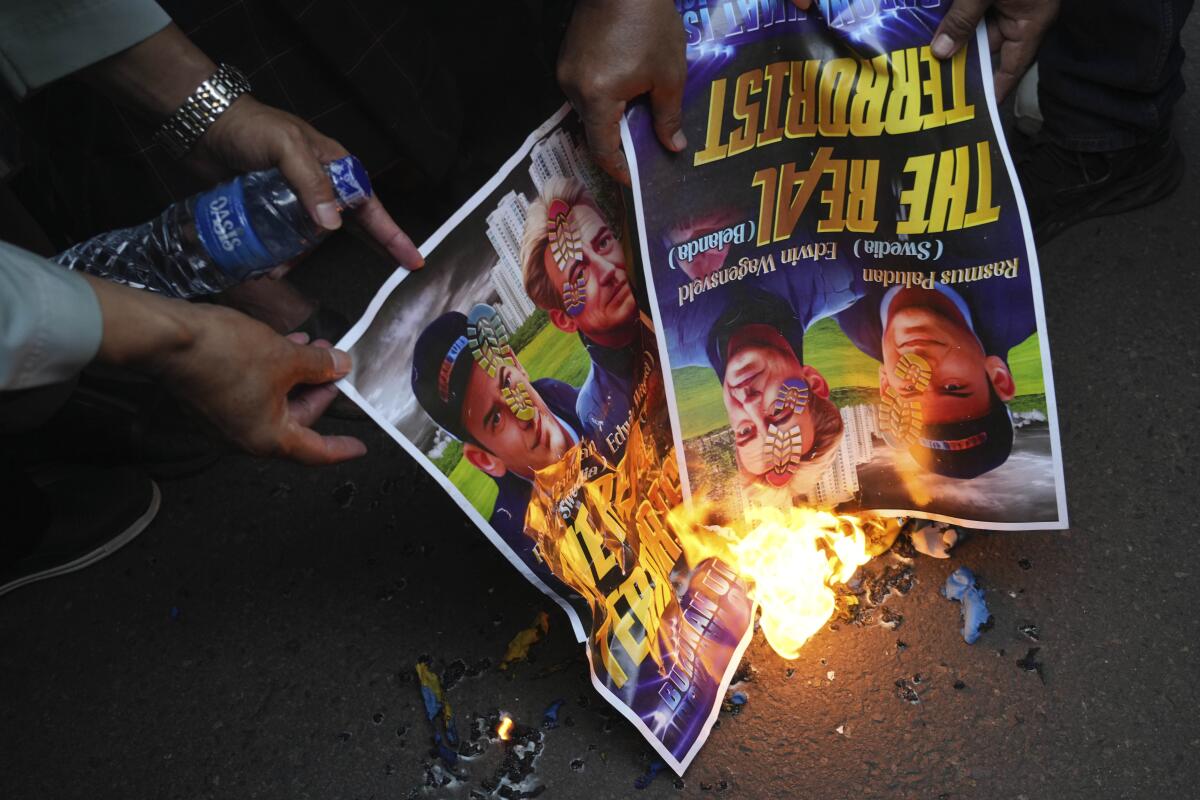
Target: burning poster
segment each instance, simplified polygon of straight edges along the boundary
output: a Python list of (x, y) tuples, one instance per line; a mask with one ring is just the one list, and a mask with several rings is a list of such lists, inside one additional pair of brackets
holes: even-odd
[(680, 1), (688, 45), (682, 126), (690, 146), (675, 155), (659, 146), (645, 105), (628, 112), (623, 142), (631, 168), (652, 312), (658, 333), (684, 493), (736, 520), (757, 506), (806, 506), (926, 517), (995, 529), (1062, 528), (1067, 524), (1055, 404), (1036, 255), (996, 111), (985, 32), (947, 62), (932, 57), (928, 45), (951, 0), (894, 3), (818, 0), (806, 14), (787, 2)]
[(639, 295), (640, 272), (621, 194), (588, 160), (578, 119), (565, 108), (532, 134), (499, 173), (422, 246), (428, 265), (418, 272), (396, 271), (340, 346), (353, 354), (355, 369), (341, 386), (431, 474), (521, 573), (562, 607), (587, 649), (594, 686), (643, 733), (671, 767), (682, 772), (705, 739), (751, 632), (753, 607), (746, 586), (726, 564), (703, 552), (689, 560), (669, 521), (683, 499), (654, 331)]

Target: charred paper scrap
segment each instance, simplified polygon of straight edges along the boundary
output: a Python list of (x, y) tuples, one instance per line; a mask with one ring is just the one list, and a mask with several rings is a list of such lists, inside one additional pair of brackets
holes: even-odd
[(554, 728), (558, 726), (559, 722), (559, 711), (566, 701), (562, 699), (557, 699), (548, 706), (543, 713), (543, 718), (542, 722), (543, 728)]
[(862, 528), (867, 541), (867, 553), (872, 557), (877, 557), (892, 548), (906, 522), (906, 518), (884, 517), (867, 517), (862, 520)]
[(915, 527), (911, 534), (911, 540), (915, 549), (923, 554), (936, 558), (943, 559), (949, 558), (950, 550), (959, 542), (959, 534), (957, 530), (945, 523), (931, 522)]
[(459, 740), (451, 707), (445, 699), (440, 679), (427, 662), (421, 661), (416, 664), (416, 670), (421, 686), (421, 692), (426, 714), (433, 731), (434, 752), (447, 766), (453, 766), (458, 760), (457, 748)]
[(517, 633), (507, 646), (503, 659), (499, 665), (499, 669), (506, 670), (513, 664), (527, 660), (532, 646), (541, 640), (548, 631), (549, 623), (549, 616), (544, 612), (539, 612), (530, 627)]
[(1016, 665), (1023, 670), (1029, 672), (1035, 672), (1044, 685), (1045, 679), (1043, 669), (1043, 663), (1037, 659), (1037, 655), (1040, 651), (1040, 647), (1033, 647), (1028, 649), (1026, 654), (1023, 658), (1016, 660)]
[(960, 602), (963, 625), (962, 633), (965, 643), (972, 644), (978, 640), (981, 631), (991, 627), (992, 621), (984, 597), (984, 591), (978, 586), (975, 575), (967, 567), (960, 567), (949, 576), (941, 593), (948, 599)]
[(647, 788), (650, 784), (661, 771), (666, 768), (666, 764), (660, 759), (654, 759), (648, 766), (647, 771), (642, 775), (635, 779), (634, 785), (636, 789), (641, 790)]

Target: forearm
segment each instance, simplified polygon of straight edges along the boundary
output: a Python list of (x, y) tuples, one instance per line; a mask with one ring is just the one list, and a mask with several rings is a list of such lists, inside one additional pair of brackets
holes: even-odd
[(176, 111), (193, 91), (216, 71), (217, 65), (187, 37), (177, 25), (171, 23), (157, 33), (133, 46), (95, 64), (84, 71), (81, 76), (93, 87), (152, 122), (162, 121)]
[(196, 338), (196, 315), (205, 312), (202, 307), (136, 290), (94, 277), (85, 275), (99, 302), (102, 319), (102, 339), (95, 360), (153, 375), (158, 374), (171, 357), (188, 349)]

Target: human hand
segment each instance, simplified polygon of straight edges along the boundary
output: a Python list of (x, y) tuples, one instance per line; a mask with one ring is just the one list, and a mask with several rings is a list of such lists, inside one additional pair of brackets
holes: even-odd
[(672, 0), (578, 0), (565, 36), (557, 67), (558, 81), (583, 121), (592, 157), (613, 178), (627, 185), (630, 181), (627, 162), (620, 145), (620, 120), (630, 100), (649, 92), (655, 132), (665, 148), (677, 153), (688, 145), (682, 129), (682, 95), (686, 71), (684, 28)]
[(221, 306), (188, 303), (132, 289), (85, 275), (102, 308), (103, 334), (97, 360), (149, 374), (236, 445), (252, 454), (285, 458), (307, 464), (330, 464), (364, 455), (366, 447), (354, 437), (321, 435), (310, 428), (338, 393), (332, 383), (350, 372), (351, 357), (321, 341), (309, 346), (305, 333), (284, 337), (242, 313)]
[(160, 377), (167, 388), (211, 422), (226, 438), (253, 455), (287, 458), (305, 464), (331, 464), (361, 456), (367, 451), (361, 440), (346, 436), (323, 436), (310, 428), (338, 394), (333, 382), (350, 373), (351, 357), (321, 340), (309, 346), (306, 333), (281, 337), (265, 325), (235, 311), (214, 306), (196, 306), (202, 311), (191, 346), (165, 360)]
[[(241, 95), (203, 134), (189, 155), (188, 164), (215, 181), (240, 172), (278, 167), (296, 190), (313, 220), (330, 231), (342, 225), (330, 182), (320, 165), (348, 154), (344, 148), (296, 116), (261, 103), (249, 95)], [(213, 74), (217, 67), (173, 22), (146, 39), (81, 71), (83, 79), (110, 97), (158, 124), (175, 112), (198, 85)], [(403, 233), (376, 197), (371, 198), (353, 213), (361, 225), (399, 263), (412, 269), (423, 265), (423, 259), (407, 235)]]
[[(189, 158), (201, 169), (217, 166), (236, 172), (241, 172), (278, 167), (296, 191), (313, 220), (327, 230), (336, 230), (342, 223), (331, 182), (321, 165), (348, 155), (346, 149), (336, 141), (323, 135), (305, 121), (289, 113), (262, 103), (248, 95), (242, 95), (226, 110), (201, 137)], [(411, 269), (423, 266), (424, 259), (410, 238), (401, 230), (377, 197), (373, 195), (351, 212), (363, 229), (401, 265)]]
[(931, 52), (939, 59), (948, 59), (968, 42), (980, 20), (986, 18), (988, 41), (996, 67), (994, 77), (996, 100), (1001, 103), (1017, 84), (1036, 56), (1039, 43), (1058, 14), (1059, 0), (955, 0), (935, 31), (931, 44)]

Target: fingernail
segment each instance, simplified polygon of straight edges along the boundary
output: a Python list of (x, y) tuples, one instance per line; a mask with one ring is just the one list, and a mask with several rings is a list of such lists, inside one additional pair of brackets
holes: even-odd
[(683, 150), (687, 147), (687, 140), (685, 135), (681, 130), (677, 130), (671, 137), (671, 143), (675, 151), (679, 152)]
[(323, 202), (316, 205), (316, 210), (318, 221), (326, 230), (336, 230), (341, 226), (342, 221), (335, 202)]
[(943, 59), (951, 56), (955, 48), (955, 44), (953, 40), (949, 35), (942, 33), (935, 37), (930, 48), (937, 58)]
[(337, 349), (331, 349), (334, 361), (334, 370), (336, 374), (343, 375), (348, 374), (352, 367), (352, 357), (347, 353)]
[(423, 256), (418, 252), (417, 259), (413, 261), (409, 259), (410, 263), (405, 263), (404, 255), (406, 251), (407, 237), (403, 232), (398, 232), (388, 243), (387, 248), (390, 254), (399, 262), (410, 269), (414, 269), (422, 267), (425, 262)]

